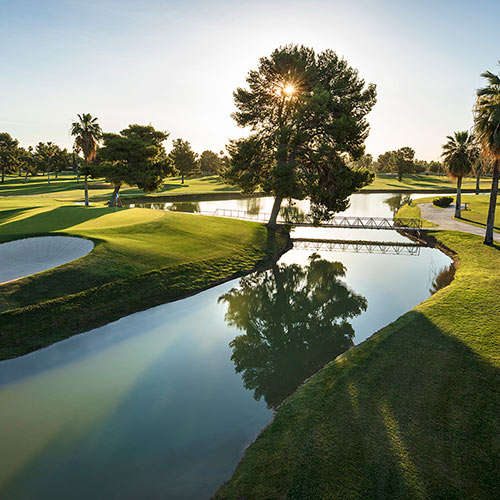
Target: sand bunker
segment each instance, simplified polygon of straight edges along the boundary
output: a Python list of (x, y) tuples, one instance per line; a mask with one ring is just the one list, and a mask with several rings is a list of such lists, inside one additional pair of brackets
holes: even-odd
[(45, 237), (39, 237), (27, 238), (0, 244), (0, 284), (51, 269), (84, 256), (90, 252), (94, 246), (93, 242), (82, 238), (62, 236), (49, 236)]

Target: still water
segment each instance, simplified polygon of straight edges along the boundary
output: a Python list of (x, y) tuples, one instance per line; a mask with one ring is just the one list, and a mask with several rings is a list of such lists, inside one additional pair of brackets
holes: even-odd
[[(254, 274), (224, 284), (178, 302), (155, 307), (17, 359), (0, 362), (0, 499), (200, 499), (209, 498), (221, 483), (230, 477), (245, 447), (271, 419), (273, 409), (303, 381), (331, 359), (368, 336), (429, 296), (433, 279), (451, 260), (436, 250), (421, 248), (417, 254), (358, 253), (302, 250), (289, 250), (271, 270)], [(307, 228), (300, 235), (398, 242), (408, 240), (392, 231), (331, 230)], [(353, 195), (351, 214), (381, 216), (393, 214), (394, 195)], [(267, 211), (269, 199), (234, 200), (245, 211), (256, 203), (259, 211)], [(228, 202), (201, 202), (200, 212), (205, 203), (216, 203), (218, 208)]]

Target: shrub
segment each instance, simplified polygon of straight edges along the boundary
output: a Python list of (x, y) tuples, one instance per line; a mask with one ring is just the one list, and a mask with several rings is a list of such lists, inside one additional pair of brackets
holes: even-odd
[(442, 197), (440, 197), (433, 200), (433, 205), (443, 208), (447, 207), (453, 202), (453, 198), (452, 197), (444, 196)]

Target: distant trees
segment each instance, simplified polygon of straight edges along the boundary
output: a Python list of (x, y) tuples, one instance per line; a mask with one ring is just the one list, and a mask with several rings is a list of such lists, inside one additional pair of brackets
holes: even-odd
[(201, 174), (210, 175), (218, 174), (223, 166), (223, 159), (218, 155), (212, 151), (208, 150), (204, 150), (201, 154), (199, 158), (199, 169)]
[(363, 169), (351, 168), (350, 161), (358, 160), (364, 152), (364, 144), (369, 128), (366, 117), (376, 102), (375, 85), (365, 85), (357, 71), (330, 49), (318, 54), (311, 49), (303, 46), (289, 45), (274, 50), (271, 55), (260, 59), (258, 68), (249, 72), (246, 80), (249, 88), (239, 88), (233, 93), (237, 110), (232, 116), (240, 127), (250, 127), (251, 134), (248, 138), (231, 141), (227, 148), (231, 159), (223, 174), (223, 179), (230, 184), (237, 185), (246, 193), (251, 193), (258, 189), (273, 195), (275, 199), (268, 226), (273, 229), (283, 198), (310, 199), (312, 215), (316, 221), (329, 218), (333, 212), (346, 210), (349, 195), (371, 182), (374, 175)]
[(492, 183), (487, 221), (487, 226), (484, 243), (488, 245), (493, 245), (493, 233), (500, 169), (500, 76), (489, 71), (486, 71), (480, 75), (486, 80), (487, 85), (477, 91), (477, 98), (474, 113), (474, 117), (475, 133), (483, 149), (484, 154), (490, 158), (493, 162)]
[(373, 159), (373, 157), (371, 154), (365, 153), (357, 160), (353, 162), (353, 165), (358, 168), (361, 168), (372, 171), (375, 171), (375, 167)]
[(415, 158), (415, 151), (409, 147), (404, 147), (394, 151), (388, 151), (378, 156), (377, 160), (373, 165), (373, 170), (379, 173), (392, 173), (397, 175), (400, 182), (406, 174), (417, 174), (427, 172), (438, 173), (443, 171), (443, 165), (438, 161), (431, 161), (419, 160)]
[(181, 139), (177, 139), (173, 141), (173, 148), (169, 154), (169, 157), (173, 165), (178, 172), (180, 172), (182, 179), (182, 183), (183, 185), (185, 176), (194, 174), (199, 171), (198, 155), (192, 150), (189, 142)]
[(416, 166), (415, 157), (415, 151), (409, 147), (403, 147), (395, 151), (389, 151), (380, 155), (377, 160), (377, 170), (380, 172), (388, 172), (397, 174), (399, 182), (401, 182), (405, 173), (406, 174), (415, 173)]
[(34, 155), (33, 149), (30, 145), (27, 149), (20, 147), (18, 157), (18, 164), (21, 172), (23, 170), (25, 175), (24, 180), (26, 184), (28, 175), (37, 175), (37, 167)]
[(168, 137), (168, 133), (154, 129), (151, 125), (146, 126), (134, 124), (116, 134), (108, 133), (102, 134), (103, 146), (98, 150), (97, 165), (93, 170), (93, 177), (103, 177), (115, 187), (110, 202), (110, 206), (122, 206), (118, 195), (122, 184), (135, 185), (147, 193), (157, 191), (161, 186), (165, 177), (176, 172), (175, 168), (166, 153), (163, 143)]
[(87, 113), (81, 114), (83, 115), (77, 114), (78, 120), (72, 123), (70, 133), (75, 139), (75, 145), (77, 150), (83, 152), (85, 164), (83, 169), (84, 179), (84, 184), (85, 206), (89, 206), (88, 195), (88, 175), (90, 174), (89, 165), (95, 158), (99, 142), (102, 136), (102, 130), (98, 123), (96, 118)]
[(453, 136), (447, 136), (448, 141), (443, 146), (443, 156), (446, 169), (451, 176), (457, 179), (457, 189), (455, 213), (455, 217), (461, 218), (461, 190), (462, 178), (470, 174), (477, 159), (478, 153), (474, 140), (474, 136), (467, 131), (455, 132)]
[(0, 155), (1, 183), (4, 183), (5, 177), (5, 173), (13, 170), (18, 152), (18, 148), (19, 144), (18, 140), (11, 137), (9, 133), (4, 132), (0, 134)]
[(69, 168), (71, 161), (71, 157), (66, 149), (62, 149), (57, 145), (51, 142), (44, 143), (40, 142), (37, 145), (33, 154), (33, 161), (37, 171), (41, 171), (47, 174), (48, 183), (50, 184), (50, 173), (53, 172), (57, 178), (57, 172)]

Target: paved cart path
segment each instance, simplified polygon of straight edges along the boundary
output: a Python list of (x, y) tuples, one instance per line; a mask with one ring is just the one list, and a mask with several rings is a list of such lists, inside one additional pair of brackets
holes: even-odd
[[(432, 205), (432, 203), (425, 203), (417, 205), (421, 211), (421, 217), (426, 220), (438, 225), (438, 228), (429, 228), (432, 229), (439, 229), (460, 231), (477, 235), (484, 237), (485, 233), (485, 228), (462, 222), (453, 218), (454, 217), (455, 207), (453, 204), (446, 208), (437, 208)], [(494, 231), (494, 240), (500, 242), (500, 233)]]

